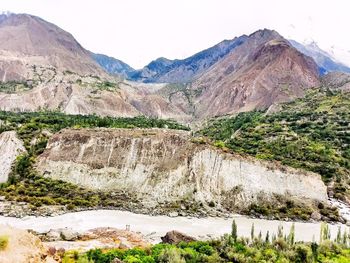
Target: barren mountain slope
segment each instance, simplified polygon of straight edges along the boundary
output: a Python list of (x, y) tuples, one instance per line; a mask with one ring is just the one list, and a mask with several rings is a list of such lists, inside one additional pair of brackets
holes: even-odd
[(45, 109), (52, 110), (57, 110), (71, 114), (96, 114), (104, 116), (111, 116), (130, 117), (142, 115), (163, 118), (173, 118), (184, 122), (189, 120), (190, 116), (185, 111), (185, 109), (171, 103), (168, 98), (157, 93), (165, 84), (145, 84), (141, 83), (125, 82), (115, 78), (103, 79), (97, 76), (85, 76), (70, 72), (58, 72), (53, 68), (37, 67), (34, 76), (33, 86), (24, 89), (20, 84), (13, 83), (2, 92), (0, 91), (0, 110), (13, 111), (36, 111)]
[(102, 75), (104, 72), (91, 57), (89, 52), (84, 49), (74, 38), (72, 35), (56, 26), (37, 17), (25, 14), (10, 14), (8, 15), (0, 15), (0, 80), (5, 81), (10, 80), (27, 79), (31, 78), (30, 69), (33, 65), (50, 66), (54, 67), (61, 71), (68, 70), (83, 74), (87, 74)]
[(265, 29), (256, 32), (249, 36), (247, 40), (241, 45), (234, 49), (231, 53), (215, 64), (205, 72), (193, 84), (193, 88), (199, 95), (196, 100), (196, 115), (200, 118), (237, 112), (265, 108), (277, 102), (288, 101), (296, 97), (302, 96), (307, 88), (319, 85), (317, 65), (311, 58), (307, 57), (299, 52), (294, 48), (284, 39), (277, 32)]
[(321, 81), (323, 86), (328, 87), (333, 89), (337, 89), (345, 91), (350, 91), (350, 75), (349, 73), (337, 72), (331, 72), (324, 76), (323, 76)]

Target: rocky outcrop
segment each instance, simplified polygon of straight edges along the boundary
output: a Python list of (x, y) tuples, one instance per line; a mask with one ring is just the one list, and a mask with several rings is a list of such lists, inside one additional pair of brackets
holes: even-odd
[(172, 231), (167, 232), (165, 236), (163, 237), (161, 237), (162, 242), (164, 243), (173, 244), (177, 244), (181, 242), (191, 242), (196, 240), (196, 239), (192, 237), (177, 231), (174, 230)]
[(39, 238), (30, 233), (26, 231), (13, 228), (8, 226), (0, 225), (0, 235), (5, 236), (8, 240), (8, 244), (5, 249), (0, 251), (0, 263), (35, 263), (37, 262), (48, 263), (60, 262), (51, 256)]
[(76, 232), (72, 229), (68, 228), (62, 229), (51, 229), (50, 231), (36, 234), (43, 242), (47, 247), (54, 248), (54, 250), (71, 250), (86, 251), (93, 248), (100, 248), (104, 249), (109, 248), (129, 249), (137, 247), (145, 248), (150, 246), (150, 242), (146, 240), (146, 237), (136, 232), (107, 227), (102, 227), (100, 228), (96, 228), (85, 231)]
[(18, 155), (26, 151), (23, 145), (23, 142), (19, 139), (18, 139), (15, 131), (7, 131), (0, 134), (0, 157), (1, 155), (0, 162), (0, 183), (2, 183), (7, 182), (10, 171), (11, 173), (11, 168), (13, 163)]
[(326, 188), (319, 175), (299, 171), (272, 163), (263, 162), (230, 154), (208, 146), (191, 143), (188, 132), (154, 129), (88, 129), (86, 130), (63, 130), (51, 138), (45, 151), (40, 157), (37, 164), (37, 168), (40, 173), (48, 177), (67, 181), (93, 189), (127, 194), (145, 206), (151, 208), (164, 203), (169, 204), (190, 201), (228, 209), (235, 207), (244, 207), (259, 200), (273, 200), (278, 196), (284, 196), (306, 200), (327, 201)]

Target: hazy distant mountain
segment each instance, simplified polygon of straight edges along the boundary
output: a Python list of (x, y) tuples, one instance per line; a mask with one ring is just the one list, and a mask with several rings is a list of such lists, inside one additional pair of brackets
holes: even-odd
[(343, 64), (347, 66), (348, 67), (350, 67), (350, 48), (346, 49), (335, 46), (333, 46), (329, 48), (328, 47), (327, 51), (332, 57), (334, 60), (338, 61)]
[(2, 14), (0, 17), (0, 80), (4, 81), (14, 79), (21, 79), (28, 78), (31, 73), (33, 65), (41, 65), (54, 67), (59, 70), (68, 70), (83, 74), (93, 74), (97, 75), (104, 73), (100, 67), (90, 56), (89, 52), (82, 47), (74, 38), (71, 34), (50, 23), (45, 21), (41, 18), (26, 14)]
[(350, 73), (350, 68), (341, 63), (334, 60), (330, 54), (323, 50), (319, 48), (316, 42), (312, 42), (308, 44), (304, 44), (298, 43), (299, 42), (293, 40), (289, 40), (290, 43), (301, 52), (306, 55), (312, 57), (318, 65), (320, 69), (320, 72), (322, 75), (327, 73), (336, 71)]
[(214, 46), (193, 55), (193, 56), (180, 60), (169, 60), (165, 58), (159, 58), (153, 61), (142, 69), (137, 71), (129, 77), (133, 80), (147, 82), (156, 82), (179, 83), (191, 81), (194, 77), (199, 75), (234, 49), (243, 43), (247, 37), (246, 35), (230, 40), (225, 40)]
[(294, 98), (302, 96), (307, 88), (319, 85), (319, 79), (318, 68), (313, 59), (301, 53), (296, 49), (286, 40), (275, 31), (265, 29), (256, 32), (247, 37), (241, 45), (237, 47), (207, 70), (197, 79), (192, 83), (192, 87), (199, 95), (196, 99), (196, 113), (199, 118), (251, 110), (267, 108), (273, 104), (284, 101), (288, 101)]
[(104, 69), (109, 73), (115, 75), (119, 75), (124, 77), (128, 77), (131, 73), (135, 71), (134, 69), (127, 64), (120, 60), (106, 55), (100, 54), (91, 53), (93, 59)]

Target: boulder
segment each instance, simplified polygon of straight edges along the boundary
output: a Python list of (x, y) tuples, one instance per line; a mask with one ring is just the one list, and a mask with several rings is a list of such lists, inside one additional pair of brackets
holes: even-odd
[(317, 221), (321, 220), (321, 214), (319, 212), (315, 211), (313, 213), (312, 211), (311, 218), (312, 219)]
[(79, 234), (71, 229), (69, 228), (65, 228), (61, 230), (61, 236), (63, 240), (68, 241), (74, 241), (78, 239)]
[(172, 231), (167, 232), (165, 236), (163, 237), (161, 237), (162, 243), (175, 244), (177, 244), (183, 241), (183, 242), (187, 242), (196, 241), (196, 239), (192, 237), (177, 231), (174, 230)]
[(46, 235), (44, 239), (44, 240), (49, 242), (53, 241), (57, 241), (62, 240), (61, 233), (59, 231), (51, 229), (47, 234), (46, 232)]

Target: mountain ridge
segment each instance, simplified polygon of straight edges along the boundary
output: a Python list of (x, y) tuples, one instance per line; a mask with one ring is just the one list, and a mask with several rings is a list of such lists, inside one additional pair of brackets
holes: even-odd
[(54, 67), (62, 71), (68, 70), (83, 74), (105, 75), (104, 70), (90, 57), (89, 52), (80, 45), (72, 35), (57, 26), (38, 17), (26, 14), (10, 14), (8, 15), (0, 15), (0, 62), (0, 78), (2, 81), (23, 79), (28, 79), (32, 77), (33, 73), (32, 67), (38, 65), (44, 65), (48, 67)]

